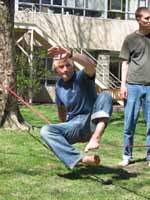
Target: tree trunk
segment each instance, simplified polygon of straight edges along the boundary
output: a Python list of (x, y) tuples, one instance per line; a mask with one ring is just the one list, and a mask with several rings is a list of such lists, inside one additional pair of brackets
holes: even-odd
[(24, 121), (20, 113), (17, 101), (6, 89), (3, 88), (8, 88), (12, 86), (15, 82), (15, 67), (14, 60), (15, 52), (14, 37), (14, 0), (0, 0), (0, 127), (15, 129), (26, 129), (27, 127), (28, 126), (24, 125)]

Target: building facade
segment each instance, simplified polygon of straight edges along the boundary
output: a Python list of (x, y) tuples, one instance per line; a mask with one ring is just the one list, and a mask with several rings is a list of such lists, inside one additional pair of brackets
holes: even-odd
[(65, 14), (70, 14), (83, 16), (87, 16), (105, 18), (111, 18), (130, 19), (134, 19), (134, 13), (137, 7), (142, 6), (149, 7), (150, 5), (150, 1), (148, 0), (16, 0), (16, 10), (20, 10), (29, 9), (35, 10), (38, 12), (58, 13)]
[[(97, 61), (97, 73), (100, 81), (99, 85), (104, 89), (110, 86), (110, 83), (116, 84), (117, 88), (120, 78), (120, 63), (118, 56), (121, 46), (125, 36), (136, 29), (137, 25), (134, 14), (137, 7), (142, 6), (150, 7), (150, 0), (15, 0), (15, 26), (17, 38), (18, 41), (21, 41), (20, 29), (24, 29), (23, 34), (27, 31), (31, 38), (35, 37), (35, 41), (37, 40), (41, 42), (45, 48), (57, 44), (66, 46), (79, 51), (84, 51), (93, 56)], [(32, 41), (31, 49), (35, 45)], [(44, 83), (49, 83), (46, 79)]]

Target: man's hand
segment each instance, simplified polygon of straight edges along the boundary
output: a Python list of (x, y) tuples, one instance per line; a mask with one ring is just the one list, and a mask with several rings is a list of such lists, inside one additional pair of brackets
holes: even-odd
[(66, 59), (72, 56), (72, 54), (71, 50), (67, 49), (63, 47), (57, 46), (53, 47), (52, 47), (48, 49), (48, 54), (50, 54), (54, 57), (52, 58), (56, 60), (62, 59)]
[(84, 150), (84, 152), (88, 152), (89, 150), (98, 149), (100, 147), (99, 142), (99, 140), (91, 138), (89, 142), (86, 146)]
[(127, 97), (127, 87), (125, 86), (121, 86), (120, 93), (121, 98), (126, 99)]

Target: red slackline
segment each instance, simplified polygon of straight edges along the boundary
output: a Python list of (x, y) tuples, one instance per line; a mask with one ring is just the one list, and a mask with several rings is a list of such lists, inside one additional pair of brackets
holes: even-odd
[(14, 96), (21, 102), (29, 108), (38, 116), (39, 116), (45, 123), (50, 124), (52, 123), (46, 118), (38, 111), (21, 97), (16, 94), (12, 89), (7, 87), (6, 89), (1, 83), (0, 86), (0, 87), (4, 89), (5, 89)]
[[(29, 108), (38, 116), (46, 123), (49, 124), (53, 124), (38, 111), (21, 97), (19, 96), (11, 89), (13, 87), (7, 88), (9, 87), (5, 88), (1, 83), (0, 86), (0, 87), (7, 91), (14, 96), (21, 102)], [(106, 145), (100, 145), (100, 148), (105, 149), (105, 148), (116, 149), (120, 149), (125, 147), (129, 147), (138, 148), (150, 147), (149, 145), (137, 145), (131, 146), (133, 145), (129, 146), (123, 146), (119, 145), (121, 146)]]

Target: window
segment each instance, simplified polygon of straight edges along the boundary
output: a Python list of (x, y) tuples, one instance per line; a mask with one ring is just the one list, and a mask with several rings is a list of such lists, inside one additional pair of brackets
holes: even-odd
[[(113, 74), (117, 79), (115, 79), (113, 78), (113, 82), (114, 84), (119, 87), (120, 86), (120, 81), (119, 80), (121, 80), (121, 63), (120, 63), (120, 60), (118, 59), (118, 53), (117, 52), (111, 52), (111, 55), (110, 55), (110, 73)], [(119, 79), (118, 81), (117, 79)], [(111, 76), (112, 77), (112, 76)]]
[(45, 4), (50, 4), (51, 2), (51, 0), (42, 0), (42, 2), (40, 3)]
[(146, 7), (146, 0), (139, 0), (138, 5), (138, 7)]
[(65, 0), (64, 2), (65, 6), (69, 7), (73, 7), (74, 9), (75, 5), (75, 0)]
[(125, 10), (125, 2), (127, 1), (123, 0), (109, 0), (108, 3), (108, 18), (117, 19), (124, 19), (125, 17), (125, 12), (124, 14)]
[(85, 5), (87, 9), (96, 10), (104, 10), (105, 2), (105, 0), (85, 0)]
[(131, 19), (135, 19), (135, 12), (138, 6), (138, 0), (129, 0), (128, 3), (128, 13), (129, 11), (128, 18)]
[(74, 15), (74, 9), (68, 8), (64, 8), (64, 13), (66, 14), (70, 14)]
[(75, 7), (82, 8), (84, 8), (84, 0), (76, 0), (75, 3)]
[(33, 11), (37, 10), (35, 11), (39, 11), (39, 0), (33, 0), (35, 1), (31, 0), (19, 0), (18, 9), (20, 10)]
[[(138, 7), (146, 7), (147, 4), (147, 0), (128, 0), (128, 13), (129, 11), (128, 18), (131, 19), (135, 19), (135, 12)], [(149, 4), (148, 6), (150, 7), (150, 1), (148, 0)]]
[(122, 11), (123, 9), (123, 0), (110, 0), (109, 3), (109, 10), (113, 10)]
[(85, 15), (86, 16), (95, 17), (99, 17), (103, 14), (99, 11), (89, 10), (86, 10)]
[(28, 3), (35, 3), (35, 1), (31, 0), (19, 0), (19, 2)]
[(62, 5), (62, 0), (53, 0), (53, 5)]
[(51, 7), (49, 11), (51, 13), (61, 13), (61, 8), (59, 7), (55, 8), (57, 7)]

